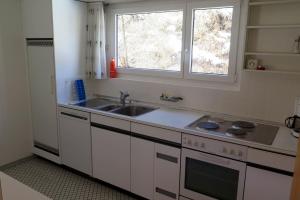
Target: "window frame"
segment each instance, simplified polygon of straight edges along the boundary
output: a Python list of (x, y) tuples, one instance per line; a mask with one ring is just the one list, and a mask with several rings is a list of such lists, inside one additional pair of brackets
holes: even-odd
[[(201, 1), (197, 0), (192, 0), (182, 1), (178, 0), (172, 1), (167, 0), (163, 1), (159, 1), (149, 2), (145, 1), (141, 2), (125, 3), (112, 4), (107, 17), (108, 21), (107, 24), (111, 23), (108, 27), (108, 43), (110, 43), (110, 56), (115, 58), (118, 66), (118, 29), (117, 16), (124, 14), (155, 12), (182, 11), (183, 15), (182, 43), (180, 71), (161, 70), (156, 69), (134, 68), (117, 68), (118, 73), (126, 75), (136, 75), (160, 77), (173, 78), (178, 78), (186, 80), (199, 80), (215, 82), (223, 82), (234, 83), (237, 79), (237, 73), (238, 47), (241, 12), (240, 14), (241, 6), (241, 0), (205, 0)], [(193, 9), (210, 8), (227, 7), (233, 7), (233, 15), (232, 30), (229, 63), (229, 68), (228, 75), (197, 73), (191, 73), (192, 62), (193, 26)]]
[[(240, 16), (241, 4), (240, 0), (211, 0), (209, 1), (194, 1), (187, 3), (186, 31), (186, 33), (191, 33), (186, 35), (185, 42), (186, 46), (185, 53), (185, 61), (184, 78), (187, 79), (201, 80), (210, 81), (231, 82), (235, 82), (237, 75), (237, 70), (238, 48), (239, 35), (240, 23)], [(224, 7), (233, 7), (232, 25), (231, 36), (231, 43), (229, 57), (229, 62), (228, 75), (224, 75), (211, 73), (198, 73), (192, 72), (192, 59), (193, 45), (194, 23), (194, 10), (200, 9), (211, 8), (221, 8)]]
[[(125, 8), (112, 9), (111, 17), (112, 19), (112, 24), (113, 28), (112, 33), (114, 34), (112, 42), (112, 56), (116, 58), (117, 67), (117, 71), (122, 74), (145, 75), (159, 77), (183, 78), (184, 64), (184, 56), (185, 27), (186, 3), (181, 1), (176, 1), (169, 5), (170, 2), (166, 1), (167, 2), (157, 2), (153, 3), (145, 2), (125, 3), (120, 6)], [(117, 20), (117, 16), (121, 14), (143, 13), (152, 12), (167, 12), (170, 11), (183, 11), (182, 39), (181, 58), (180, 67), (180, 71), (162, 70), (157, 69), (135, 68), (118, 68), (118, 34), (117, 27), (118, 25)]]

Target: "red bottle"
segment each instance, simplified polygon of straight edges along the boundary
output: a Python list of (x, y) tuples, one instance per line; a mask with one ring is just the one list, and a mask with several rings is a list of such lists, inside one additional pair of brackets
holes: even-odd
[(112, 58), (110, 62), (110, 78), (116, 78), (117, 77), (116, 62), (114, 58)]

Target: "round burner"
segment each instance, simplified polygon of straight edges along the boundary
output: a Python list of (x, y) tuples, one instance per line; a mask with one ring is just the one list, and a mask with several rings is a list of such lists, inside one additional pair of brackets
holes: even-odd
[(232, 123), (233, 128), (234, 127), (243, 128), (250, 129), (255, 128), (255, 124), (250, 122), (242, 121), (236, 121)]
[(214, 130), (219, 128), (219, 125), (217, 123), (211, 122), (201, 122), (196, 126), (199, 128), (201, 128), (209, 130)]
[(238, 128), (230, 128), (226, 131), (227, 135), (232, 136), (242, 136), (247, 134), (247, 130)]

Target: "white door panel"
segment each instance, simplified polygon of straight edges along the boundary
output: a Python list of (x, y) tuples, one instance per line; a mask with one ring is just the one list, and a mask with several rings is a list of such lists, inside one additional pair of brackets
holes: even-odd
[(25, 38), (53, 38), (53, 30), (52, 9), (52, 1), (50, 0), (22, 0), (22, 14), (24, 34)]
[(57, 122), (56, 99), (55, 89), (54, 62), (54, 54), (52, 46), (28, 46), (28, 56), (29, 74), (30, 86), (31, 100), (32, 116), (33, 130), (34, 140), (37, 142), (55, 149), (58, 149)]
[(292, 181), (292, 177), (290, 176), (285, 175), (264, 170), (252, 167), (247, 167), (246, 179), (244, 196), (244, 200), (288, 200), (290, 197), (291, 187)]
[(131, 137), (131, 192), (151, 200), (153, 199), (154, 185), (154, 151), (155, 145), (153, 142), (133, 137)]
[(94, 177), (126, 190), (130, 192), (130, 136), (123, 134), (102, 129), (98, 128), (92, 127), (92, 149), (93, 171), (93, 175)]
[(91, 139), (90, 126), (89, 113), (82, 112), (65, 109), (60, 109), (59, 126), (60, 140), (62, 163), (65, 165), (92, 176), (91, 151)]

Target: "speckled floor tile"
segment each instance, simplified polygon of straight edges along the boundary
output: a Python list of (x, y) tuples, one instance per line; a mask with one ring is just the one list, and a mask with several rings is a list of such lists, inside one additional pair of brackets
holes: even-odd
[(31, 159), (27, 159), (2, 169), (3, 172), (14, 178), (37, 191), (55, 200), (137, 200), (130, 196), (119, 191), (102, 184), (90, 178), (75, 173), (41, 158), (37, 157), (32, 157)]

